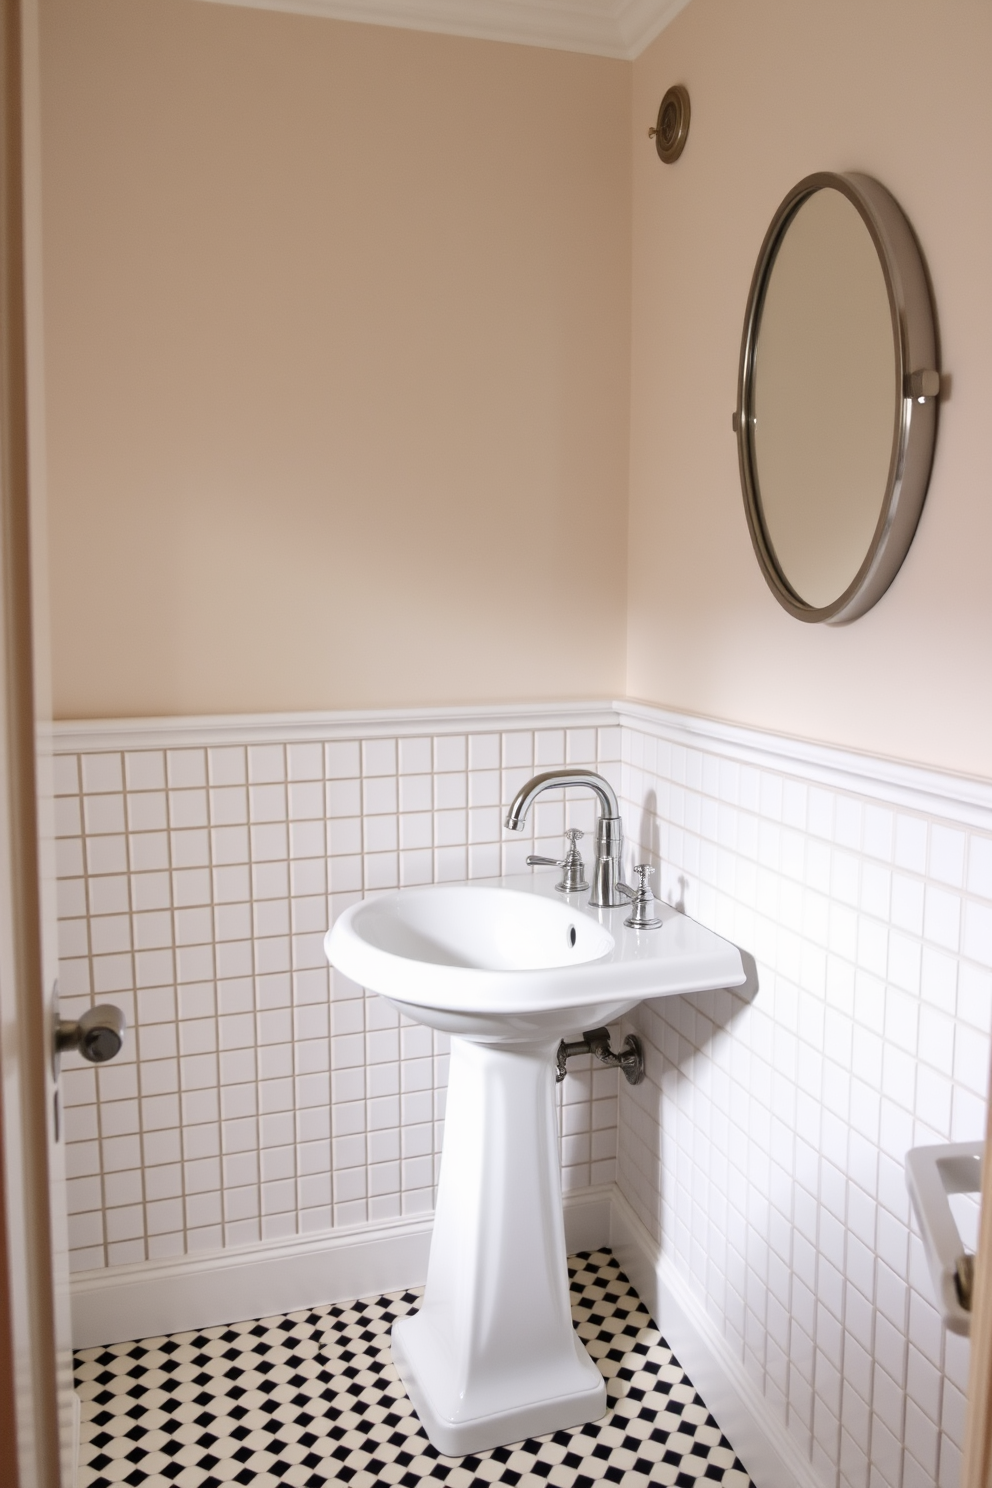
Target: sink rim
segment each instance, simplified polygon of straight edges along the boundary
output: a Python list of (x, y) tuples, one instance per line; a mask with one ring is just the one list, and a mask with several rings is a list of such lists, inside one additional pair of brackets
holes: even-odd
[(632, 931), (622, 924), (630, 909), (590, 909), (586, 894), (561, 896), (555, 891), (556, 870), (385, 890), (374, 897), (378, 903), (413, 892), (462, 888), (498, 888), (539, 895), (601, 925), (613, 936), (613, 947), (595, 960), (537, 969), (497, 970), (417, 961), (374, 946), (360, 934), (354, 922), (374, 896), (369, 896), (348, 907), (325, 934), (324, 947), (329, 962), (352, 982), (402, 1003), (454, 1012), (493, 1015), (558, 1011), (612, 999), (628, 1005), (643, 998), (738, 986), (747, 980), (738, 948), (665, 904), (658, 904), (663, 927), (653, 931)]

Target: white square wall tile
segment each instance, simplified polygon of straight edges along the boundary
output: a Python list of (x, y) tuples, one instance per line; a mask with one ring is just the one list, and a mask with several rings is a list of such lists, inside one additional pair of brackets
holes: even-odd
[(169, 797), (169, 826), (174, 829), (207, 827), (209, 818), (207, 793), (205, 789), (171, 790)]
[(171, 865), (170, 858), (170, 846), (168, 833), (163, 831), (134, 834), (127, 839), (126, 850), (123, 854), (122, 870), (127, 870), (129, 857), (131, 870), (135, 873), (168, 869)]
[(568, 764), (573, 766), (596, 765), (597, 738), (595, 729), (573, 729), (566, 730), (566, 755)]
[(536, 767), (546, 769), (565, 765), (565, 730), (541, 729), (534, 733), (534, 762)]
[(122, 756), (117, 753), (84, 753), (80, 757), (83, 792), (88, 793), (122, 792), (123, 788)]
[(401, 775), (414, 774), (430, 774), (432, 770), (433, 754), (431, 737), (415, 737), (398, 739), (398, 767)]
[(83, 804), (84, 827), (87, 835), (114, 833), (122, 833), (125, 828), (124, 798), (122, 794), (104, 794), (84, 797)]
[(504, 769), (513, 769), (530, 768), (533, 763), (533, 735), (530, 731), (507, 732), (502, 735), (502, 762)]
[(286, 755), (284, 746), (280, 744), (250, 745), (247, 752), (248, 762), (248, 780), (250, 785), (260, 785), (283, 782), (286, 778)]
[(434, 738), (434, 772), (439, 773), (464, 771), (467, 767), (467, 739), (460, 735), (441, 735)]
[(404, 887), (427, 884), (433, 882), (433, 852), (430, 848), (400, 851), (399, 862), (400, 885)]
[(965, 831), (934, 823), (930, 831), (928, 870), (930, 877), (943, 884), (956, 888), (963, 887), (967, 838)]
[(357, 779), (361, 773), (361, 747), (359, 741), (335, 741), (325, 744), (325, 771), (327, 780)]
[(284, 784), (280, 781), (275, 783), (252, 784), (248, 789), (249, 807), (249, 815), (252, 822), (266, 823), (281, 822), (287, 818), (288, 811), (286, 790)]
[[(434, 818), (431, 812), (405, 812), (398, 817), (400, 847), (405, 850), (426, 848), (433, 845), (434, 835)], [(395, 818), (384, 818), (384, 820), (395, 821)]]
[(324, 747), (318, 743), (297, 743), (286, 746), (286, 757), (287, 777), (290, 782), (318, 781), (324, 778)]
[(72, 796), (56, 798), (54, 812), (54, 827), (56, 836), (61, 838), (79, 836), (83, 831), (81, 803), (78, 797)]
[(207, 784), (206, 763), (206, 750), (189, 748), (187, 749), (171, 749), (166, 752), (167, 772), (167, 779), (170, 789), (176, 789), (202, 787)]
[(291, 820), (323, 820), (325, 813), (325, 795), (322, 781), (310, 780), (291, 783), (288, 789), (287, 804), (288, 814)]
[(926, 939), (950, 951), (957, 951), (960, 942), (961, 902), (958, 896), (933, 885), (928, 885), (925, 894), (924, 921), (924, 935)]
[(965, 905), (962, 948), (966, 957), (986, 968), (992, 966), (992, 908), (978, 901), (968, 900)]
[(970, 893), (986, 899), (992, 899), (992, 839), (974, 834), (970, 840), (968, 851), (968, 872), (967, 885)]
[(469, 772), (468, 779), (468, 801), (470, 806), (486, 807), (499, 807), (501, 803), (501, 777), (498, 771), (480, 771)]
[(404, 812), (425, 811), (433, 810), (434, 778), (428, 774), (407, 775), (400, 778), (398, 795), (399, 809)]
[(146, 791), (129, 794), (127, 798), (127, 828), (129, 832), (163, 831), (168, 827), (168, 799), (165, 791)]
[(207, 778), (210, 786), (215, 787), (244, 786), (247, 781), (247, 757), (246, 748), (239, 746), (212, 748), (207, 751), (208, 765)]
[(398, 805), (397, 782), (395, 776), (385, 776), (368, 778), (363, 782), (363, 802), (365, 815), (370, 815), (396, 812)]
[(463, 773), (452, 773), (435, 777), (434, 786), (434, 805), (436, 810), (443, 810), (464, 808), (467, 801), (467, 776)]
[(468, 768), (472, 771), (494, 771), (499, 769), (501, 761), (501, 736), (497, 733), (471, 735), (468, 739)]
[(366, 778), (370, 777), (395, 775), (397, 770), (397, 743), (395, 739), (374, 739), (364, 741), (362, 745), (362, 773)]
[(610, 726), (597, 729), (597, 759), (601, 765), (610, 762), (619, 762), (621, 758), (622, 737), (623, 731), (619, 726)]
[(75, 795), (80, 789), (79, 757), (75, 754), (57, 754), (52, 757), (53, 788), (56, 796)]
[(160, 750), (141, 750), (124, 754), (124, 774), (127, 791), (158, 791), (166, 788), (165, 752)]
[(895, 861), (898, 866), (909, 871), (921, 874), (926, 872), (927, 846), (927, 822), (922, 818), (899, 814), (896, 819), (895, 844)]

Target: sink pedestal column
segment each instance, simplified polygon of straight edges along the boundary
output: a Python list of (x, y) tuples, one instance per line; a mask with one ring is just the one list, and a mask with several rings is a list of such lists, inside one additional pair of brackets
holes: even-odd
[(606, 1413), (606, 1384), (573, 1329), (570, 1313), (553, 1078), (555, 1040), (494, 1044), (453, 1037), (441, 1169), (425, 1296), (420, 1312), (392, 1326), (393, 1358), (431, 1443), (443, 1454), (459, 1456), (588, 1422)]

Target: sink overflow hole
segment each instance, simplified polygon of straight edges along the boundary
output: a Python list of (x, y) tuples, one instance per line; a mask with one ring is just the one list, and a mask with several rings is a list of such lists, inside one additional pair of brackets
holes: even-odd
[(576, 943), (577, 935), (574, 925), (570, 925), (568, 931), (568, 937), (570, 946), (574, 947)]

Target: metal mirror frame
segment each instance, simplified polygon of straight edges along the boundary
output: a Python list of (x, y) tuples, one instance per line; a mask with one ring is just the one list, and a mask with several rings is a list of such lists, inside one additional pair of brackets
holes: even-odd
[[(878, 182), (864, 174), (820, 172), (805, 177), (784, 197), (765, 236), (751, 282), (741, 344), (737, 405), (733, 423), (737, 435), (740, 474), (750, 536), (763, 576), (779, 603), (793, 616), (806, 622), (847, 623), (866, 613), (889, 588), (912, 543), (925, 499), (933, 459), (939, 391), (935, 320), (926, 271), (912, 229), (893, 196)], [(826, 187), (838, 190), (856, 207), (874, 243), (882, 268), (890, 306), (895, 363), (893, 436), (887, 482), (871, 544), (853, 581), (837, 599), (822, 608), (807, 604), (791, 585), (778, 564), (761, 509), (754, 437), (755, 356), (763, 302), (780, 245), (794, 216), (809, 196)]]

